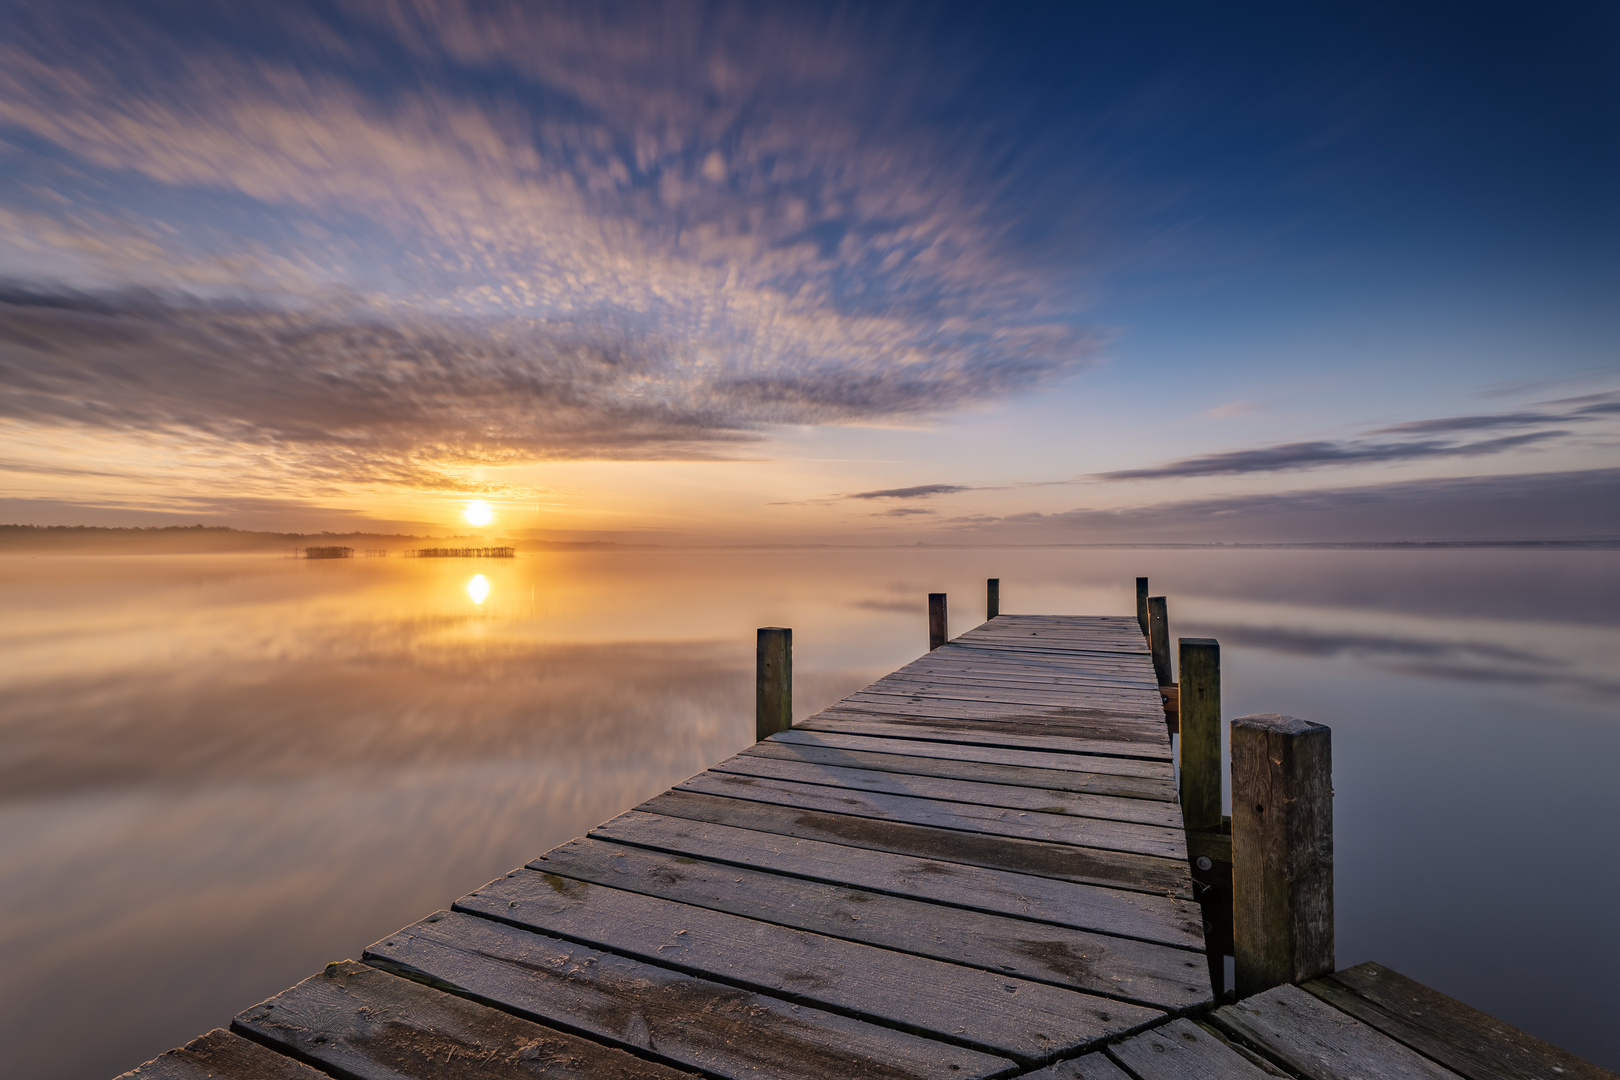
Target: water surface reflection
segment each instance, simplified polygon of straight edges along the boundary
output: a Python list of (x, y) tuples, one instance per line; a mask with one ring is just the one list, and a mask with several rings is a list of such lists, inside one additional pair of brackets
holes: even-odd
[[(1612, 935), (1599, 934), (1620, 877), (1609, 823), (1620, 817), (1611, 764), (1620, 758), (1613, 659), (1620, 644), (1620, 570), (1613, 552), (913, 550), (531, 553), (512, 560), (284, 560), (266, 556), (0, 558), (0, 890), (0, 1038), (20, 1076), (108, 1076), (175, 1043), (736, 750), (751, 736), (753, 628), (795, 627), (798, 716), (814, 710), (917, 655), (926, 644), (925, 593), (950, 591), (955, 633), (978, 621), (984, 577), (1002, 577), (1005, 611), (1127, 612), (1138, 572), (1171, 597), (1173, 632), (1222, 639), (1228, 715), (1276, 709), (1335, 726), (1340, 963), (1375, 957), (1614, 1068), (1620, 1059), (1611, 1021), (1620, 1000), (1605, 974), (1620, 957)], [(98, 1015), (99, 1042), (81, 1039), (83, 1016)]]

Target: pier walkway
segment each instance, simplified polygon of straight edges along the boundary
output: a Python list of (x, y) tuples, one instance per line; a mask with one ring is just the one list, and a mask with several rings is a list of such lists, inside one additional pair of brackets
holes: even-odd
[(141, 1080), (532, 1077), (622, 1080), (692, 1076), (810, 1080), (1263, 1078), (1271, 1075), (1549, 1080), (1611, 1075), (1373, 964), (1216, 1008), (1177, 795), (1170, 734), (1148, 647), (1136, 618), (999, 616), (848, 697), (388, 937), (237, 1017), (234, 1023), (127, 1074)]

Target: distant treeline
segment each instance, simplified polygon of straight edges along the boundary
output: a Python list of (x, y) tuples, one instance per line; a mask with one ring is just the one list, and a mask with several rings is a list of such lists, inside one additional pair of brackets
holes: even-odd
[[(240, 530), (228, 527), (203, 525), (135, 527), (60, 526), (0, 524), (0, 552), (100, 553), (104, 554), (217, 553), (262, 551), (286, 554), (289, 549), (318, 548), (363, 548), (370, 554), (380, 550), (405, 551), (431, 542), (483, 540), (472, 536), (433, 536), (355, 532), (286, 533)], [(532, 540), (522, 545), (529, 550), (597, 550), (621, 548), (626, 545), (596, 541), (562, 541)]]

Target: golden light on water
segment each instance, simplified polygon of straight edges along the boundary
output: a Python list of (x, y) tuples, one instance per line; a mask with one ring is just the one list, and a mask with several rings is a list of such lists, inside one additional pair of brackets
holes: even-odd
[(476, 527), (481, 527), (490, 524), (494, 517), (494, 513), (489, 504), (483, 501), (472, 501), (467, 504), (464, 513), (465, 518), (468, 523)]
[(482, 574), (472, 576), (466, 586), (466, 592), (475, 605), (484, 603), (490, 593), (490, 584)]

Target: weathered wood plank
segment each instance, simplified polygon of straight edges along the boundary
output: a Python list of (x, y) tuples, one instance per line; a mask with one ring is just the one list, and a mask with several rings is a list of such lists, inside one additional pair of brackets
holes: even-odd
[(1617, 1080), (1614, 1074), (1452, 998), (1378, 964), (1369, 961), (1304, 984), (1303, 988), (1331, 1005), (1472, 1080)]
[(180, 1047), (173, 1049), (142, 1065), (119, 1076), (116, 1080), (327, 1080), (325, 1075), (297, 1061), (223, 1029), (215, 1029)]
[(526, 869), (493, 882), (457, 903), (457, 909), (745, 988), (889, 1024), (1029, 1063), (1080, 1050), (1104, 1039), (1162, 1020), (1163, 1012), (1083, 992), (793, 928), (653, 896)]
[(1058, 1063), (1025, 1075), (1021, 1080), (1131, 1080), (1133, 1079), (1102, 1052), (1098, 1051), (1071, 1060)]
[(1214, 1012), (1211, 1019), (1217, 1027), (1307, 1080), (1455, 1080), (1457, 1075), (1367, 1025), (1335, 1009), (1294, 985), (1282, 985)]
[(1137, 854), (926, 826), (710, 795), (676, 789), (648, 801), (639, 808), (646, 812), (693, 819), (933, 859), (1191, 899), (1191, 878), (1184, 861)]
[(1016, 706), (1037, 709), (1049, 706), (1070, 706), (1081, 704), (1091, 707), (1107, 707), (1128, 710), (1143, 708), (1152, 691), (1131, 689), (1116, 691), (1101, 687), (1048, 689), (1016, 688), (959, 682), (886, 679), (870, 684), (859, 692), (862, 697), (876, 695), (901, 698), (907, 701), (954, 701)]
[(1185, 832), (1177, 828), (1076, 816), (1066, 814), (953, 802), (855, 789), (710, 771), (689, 778), (674, 789), (807, 809), (936, 827), (1181, 860), (1186, 858)]
[(1006, 1059), (710, 981), (470, 915), (441, 912), (379, 941), (365, 951), (368, 962), (540, 1022), (557, 1026), (673, 1065), (696, 1068), (722, 1077), (753, 1080), (762, 1076), (822, 1080), (830, 1076), (892, 1080), (995, 1076), (1013, 1065)]
[(797, 745), (847, 751), (861, 751), (884, 755), (987, 763), (1007, 767), (1016, 773), (1066, 770), (1081, 773), (1143, 778), (1167, 782), (1173, 781), (1173, 767), (1166, 761), (1059, 752), (1011, 749), (956, 742), (931, 741), (913, 738), (892, 738), (827, 731), (811, 731), (800, 728), (779, 733), (763, 745), (790, 743)]
[[(693, 819), (631, 811), (597, 827), (592, 836), (685, 856), (799, 876), (818, 881), (896, 895), (1197, 950), (1204, 949), (1200, 909), (1192, 901), (889, 852)], [(543, 869), (547, 864), (537, 859), (529, 866)]]
[[(1168, 780), (1106, 773), (1034, 768), (937, 757), (872, 752), (766, 740), (743, 751), (744, 756), (894, 774), (903, 774), (1030, 789), (1172, 802), (1175, 798), (1174, 787)], [(1109, 759), (1090, 759), (1101, 762)]]
[(896, 684), (990, 686), (1013, 690), (1030, 689), (1048, 691), (1072, 690), (1080, 692), (1101, 689), (1135, 694), (1152, 691), (1151, 674), (1132, 673), (1128, 674), (1092, 673), (1078, 667), (1041, 672), (1010, 668), (931, 663), (926, 665), (915, 664), (899, 669), (875, 683)]
[(871, 768), (852, 768), (839, 764), (827, 764), (770, 754), (741, 754), (713, 766), (709, 771), (762, 778), (822, 785), (831, 787), (1011, 809), (1152, 825), (1172, 830), (1180, 828), (1180, 817), (1175, 804), (1167, 801), (1096, 794), (914, 774), (910, 772), (894, 773)]
[(1108, 1053), (1126, 1067), (1139, 1080), (1268, 1080), (1268, 1074), (1211, 1034), (1189, 1020), (1181, 1019), (1122, 1041), (1108, 1048)]
[(840, 706), (829, 708), (797, 723), (794, 730), (836, 732), (1015, 749), (1026, 749), (1142, 759), (1167, 763), (1171, 758), (1169, 743), (1133, 742), (1088, 737), (1074, 730), (1078, 725), (1066, 722), (1060, 725), (1003, 723), (994, 725), (938, 718), (901, 716), (848, 709)]
[(1077, 705), (1073, 704), (1025, 705), (891, 694), (858, 692), (843, 699), (839, 706), (846, 707), (857, 705), (875, 706), (904, 715), (920, 715), (989, 721), (1012, 720), (1055, 719), (1107, 724), (1120, 730), (1129, 730), (1143, 741), (1155, 741), (1154, 734), (1163, 735), (1163, 702), (1156, 697), (1149, 703), (1145, 697), (1141, 706), (1122, 704)]
[[(593, 1042), (353, 961), (342, 961), (236, 1017), (235, 1028), (347, 1077), (368, 1080), (468, 1077), (554, 1078), (558, 1080), (695, 1080), (693, 1074), (639, 1058), (624, 1050)], [(312, 1078), (322, 1075), (309, 1070), (302, 1075)]]
[[(559, 846), (530, 864), (536, 870), (812, 932), (1117, 998), (1176, 1012), (1212, 1001), (1205, 958), (1184, 950), (907, 898), (585, 838)], [(498, 881), (496, 893), (510, 891)]]

